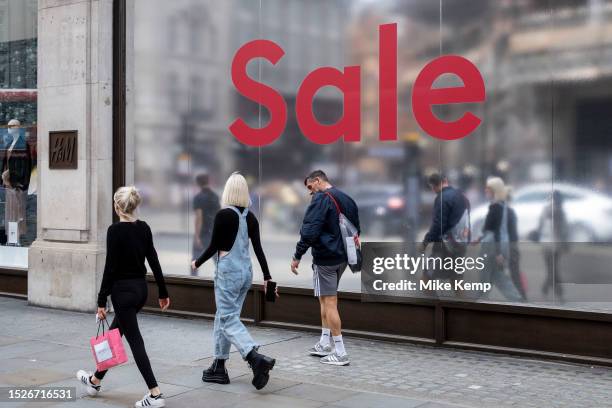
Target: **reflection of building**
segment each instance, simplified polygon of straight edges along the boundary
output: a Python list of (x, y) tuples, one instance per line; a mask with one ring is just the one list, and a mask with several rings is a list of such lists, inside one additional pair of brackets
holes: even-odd
[[(551, 134), (554, 145), (552, 155), (547, 154), (539, 160), (544, 161), (551, 160), (555, 178), (590, 184), (602, 177), (609, 183), (612, 179), (610, 164), (612, 157), (611, 129), (609, 125), (609, 114), (612, 101), (608, 92), (612, 84), (612, 1), (590, 0), (555, 4), (553, 9), (537, 9), (538, 2), (532, 2), (531, 13), (524, 13), (503, 39), (504, 48), (496, 64), (499, 68), (499, 93), (518, 107), (522, 101), (532, 100), (534, 104), (545, 109), (535, 109), (538, 113), (537, 121), (545, 135), (545, 148), (550, 150)], [(512, 111), (508, 120), (514, 119), (516, 133), (521, 133), (521, 127)], [(553, 129), (547, 119), (552, 114), (555, 120)], [(508, 146), (513, 148), (516, 156), (521, 146)]]
[[(171, 200), (177, 205), (181, 200), (180, 191), (168, 190), (189, 169), (226, 173), (232, 164), (220, 159), (229, 145), (228, 135), (227, 90), (229, 74), (226, 40), (229, 28), (227, 22), (229, 7), (223, 2), (194, 0), (164, 1), (140, 1), (135, 2), (135, 12), (139, 17), (135, 26), (135, 89), (134, 127), (136, 142), (139, 147), (135, 177), (145, 190), (167, 191)], [(155, 201), (161, 195), (151, 195), (152, 205), (162, 204)]]
[[(235, 29), (232, 38), (232, 48), (236, 50), (245, 43), (255, 38), (264, 38), (272, 40), (281, 46), (286, 53), (274, 67), (266, 62), (253, 62), (248, 66), (249, 77), (258, 78), (261, 72), (261, 81), (276, 89), (286, 100), (288, 112), (288, 121), (283, 135), (273, 144), (265, 147), (262, 152), (262, 160), (274, 163), (274, 172), (276, 177), (291, 179), (303, 177), (314, 161), (323, 162), (335, 162), (342, 144), (328, 146), (322, 149), (302, 136), (295, 117), (295, 106), (296, 94), (301, 82), (312, 70), (324, 66), (331, 66), (342, 70), (345, 65), (345, 34), (342, 29), (345, 25), (348, 2), (344, 0), (323, 1), (279, 0), (271, 0), (262, 2), (261, 24), (259, 24), (259, 8), (257, 2), (236, 2), (246, 6), (234, 9), (232, 25)], [(323, 123), (334, 123), (342, 114), (342, 95), (327, 87), (317, 93), (313, 107), (317, 118)], [(259, 127), (260, 115), (262, 125), (268, 121), (268, 113), (265, 108), (259, 109), (256, 104), (235, 93), (234, 111), (253, 127)], [(257, 169), (258, 158), (256, 149), (249, 149), (234, 143), (241, 158), (242, 170), (255, 175)]]
[[(37, 50), (38, 43), (37, 32), (38, 0), (0, 0), (0, 173), (6, 172), (6, 183), (0, 180), (0, 269), (7, 267), (24, 267), (27, 263), (28, 248), (36, 237), (37, 188), (35, 182), (30, 183), (31, 178), (35, 179), (37, 154)], [(22, 125), (17, 137), (5, 128), (11, 119), (18, 119)], [(15, 222), (10, 221), (16, 221), (20, 234), (12, 244), (8, 236)], [(21, 187), (10, 186), (11, 177), (14, 183), (20, 182)], [(23, 247), (4, 247), (6, 243)]]
[[(265, 159), (287, 164), (287, 168), (274, 170), (289, 177), (305, 173), (308, 163), (299, 163), (309, 157), (303, 153), (313, 146), (301, 136), (294, 114), (295, 94), (302, 79), (314, 68), (326, 65), (344, 67), (342, 25), (344, 0), (331, 1), (266, 1), (263, 6), (271, 11), (264, 14), (263, 24), (258, 24), (259, 3), (255, 1), (216, 2), (195, 0), (165, 1), (140, 1), (135, 2), (138, 17), (135, 34), (135, 129), (139, 152), (137, 156), (136, 178), (144, 189), (167, 190), (181, 176), (182, 170), (176, 166), (177, 158), (187, 160), (185, 167), (194, 172), (205, 169), (219, 181), (235, 168), (254, 176), (258, 167), (258, 150), (241, 145), (228, 131), (229, 124), (239, 115), (254, 127), (266, 121), (267, 111), (231, 90), (230, 67), (233, 54), (242, 44), (257, 38), (270, 38), (282, 46), (287, 55), (274, 67), (262, 63), (261, 80), (276, 88), (287, 100), (289, 116), (285, 135), (264, 150)], [(334, 122), (342, 113), (341, 95), (324, 89), (316, 98), (318, 117), (324, 122)], [(259, 78), (258, 62), (249, 64), (249, 76)], [(296, 152), (294, 161), (279, 160), (291, 152)], [(180, 191), (169, 191), (171, 197), (180, 197)], [(151, 204), (160, 205), (154, 201), (161, 195), (153, 195)]]
[[(398, 60), (399, 134), (420, 130), (409, 109), (411, 87), (419, 71), (427, 62), (441, 54), (461, 54), (475, 63), (483, 75), (487, 90), (487, 103), (472, 108), (483, 119), (483, 124), (473, 134), (458, 142), (446, 143), (430, 139), (424, 154), (425, 165), (433, 168), (442, 167), (452, 173), (468, 164), (476, 165), (482, 178), (498, 170), (498, 164), (506, 160), (509, 164), (508, 175), (512, 181), (520, 184), (535, 179), (550, 179), (554, 171), (555, 178), (593, 183), (602, 176), (609, 185), (611, 180), (612, 145), (607, 117), (612, 101), (606, 93), (612, 83), (612, 2), (603, 0), (546, 2), (535, 1), (465, 2), (443, 1), (443, 17), (441, 25), (438, 3), (402, 3), (390, 11), (375, 7), (365, 10), (354, 25), (358, 40), (353, 48), (353, 63), (363, 65), (365, 84), (363, 95), (365, 140), (375, 140), (378, 130), (377, 112), (378, 40), (376, 29), (381, 22), (398, 22)], [(454, 120), (465, 110), (464, 106), (457, 108), (450, 106), (434, 110), (443, 119)], [(438, 84), (450, 86), (459, 84), (442, 80)], [(381, 159), (388, 166), (392, 166), (393, 160)]]
[(36, 24), (37, 20), (37, 0), (0, 0), (0, 123), (4, 125), (12, 118), (18, 118), (24, 124), (31, 124), (36, 123), (36, 76), (37, 60), (36, 56), (37, 48)]

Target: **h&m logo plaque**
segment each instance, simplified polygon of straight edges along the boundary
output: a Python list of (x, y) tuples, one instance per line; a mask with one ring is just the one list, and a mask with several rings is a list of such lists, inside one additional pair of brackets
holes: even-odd
[(77, 169), (78, 161), (77, 141), (78, 131), (73, 130), (71, 131), (53, 131), (49, 132), (49, 169)]

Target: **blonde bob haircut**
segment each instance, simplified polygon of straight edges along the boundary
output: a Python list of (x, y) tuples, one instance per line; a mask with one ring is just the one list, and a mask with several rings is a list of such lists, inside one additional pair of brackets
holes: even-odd
[(133, 222), (136, 218), (135, 212), (141, 202), (141, 197), (135, 186), (125, 186), (120, 188), (114, 193), (113, 200), (115, 209), (118, 215)]
[(228, 179), (225, 184), (224, 190), (222, 196), (222, 206), (225, 207), (229, 206), (248, 207), (250, 206), (250, 198), (248, 185), (246, 179), (239, 172), (234, 172)]
[(493, 197), (495, 201), (506, 201), (510, 192), (510, 188), (506, 186), (503, 180), (499, 177), (492, 177), (487, 180), (486, 187), (490, 189), (493, 193)]

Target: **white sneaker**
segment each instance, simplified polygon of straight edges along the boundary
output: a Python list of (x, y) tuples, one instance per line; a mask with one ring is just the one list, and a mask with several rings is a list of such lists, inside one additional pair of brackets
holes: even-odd
[(87, 372), (83, 370), (79, 370), (76, 374), (77, 379), (81, 382), (81, 384), (85, 385), (87, 394), (92, 397), (96, 396), (100, 391), (101, 385), (96, 385), (91, 382), (90, 378), (93, 374), (91, 372)]
[(152, 394), (148, 393), (142, 398), (144, 399), (137, 401), (134, 405), (134, 407), (138, 408), (145, 407), (165, 407), (165, 401), (163, 397), (163, 394), (161, 394), (155, 398), (150, 395)]

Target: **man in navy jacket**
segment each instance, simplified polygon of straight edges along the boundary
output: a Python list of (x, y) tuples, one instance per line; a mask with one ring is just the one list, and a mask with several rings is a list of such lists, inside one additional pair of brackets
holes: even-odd
[[(428, 231), (425, 236), (421, 245), (420, 252), (424, 252), (429, 243), (433, 243), (433, 247), (431, 255), (433, 257), (447, 258), (454, 256), (445, 247), (443, 243), (443, 239), (454, 226), (458, 224), (469, 205), (468, 200), (461, 191), (449, 185), (447, 178), (440, 174), (435, 173), (428, 177), (428, 183), (432, 191), (436, 193), (436, 197), (434, 203), (432, 217), (432, 222)], [(457, 277), (454, 271), (441, 270), (439, 271), (429, 271), (429, 276), (425, 279), (435, 277), (445, 279), (452, 279)]]
[[(312, 196), (312, 200), (306, 211), (300, 232), (300, 239), (296, 246), (296, 250), (291, 263), (291, 271), (296, 275), (301, 258), (310, 247), (313, 258), (313, 280), (314, 294), (319, 298), (321, 311), (322, 331), (320, 340), (308, 351), (311, 355), (321, 357), (321, 363), (335, 365), (348, 365), (349, 361), (341, 335), (341, 322), (337, 307), (337, 290), (340, 279), (347, 265), (347, 256), (339, 225), (339, 211), (341, 211), (356, 228), (360, 233), (360, 226), (357, 206), (353, 199), (343, 192), (331, 185), (325, 173), (318, 169), (305, 178), (304, 183)], [(330, 333), (333, 339), (333, 350), (330, 340)]]
[(423, 243), (425, 246), (430, 243), (441, 242), (444, 235), (450, 231), (460, 220), (467, 207), (467, 200), (461, 191), (449, 185), (447, 178), (439, 174), (432, 174), (428, 179), (428, 183), (432, 191), (436, 193), (432, 215), (432, 222), (430, 227), (424, 238)]

